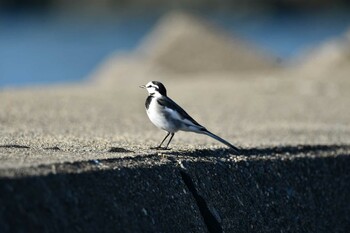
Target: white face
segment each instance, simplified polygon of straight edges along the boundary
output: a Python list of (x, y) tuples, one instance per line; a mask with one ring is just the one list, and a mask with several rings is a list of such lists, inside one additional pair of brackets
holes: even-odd
[(154, 94), (159, 92), (155, 91), (157, 90), (155, 89), (159, 87), (151, 82), (148, 82), (145, 86), (145, 87), (147, 90), (149, 94)]

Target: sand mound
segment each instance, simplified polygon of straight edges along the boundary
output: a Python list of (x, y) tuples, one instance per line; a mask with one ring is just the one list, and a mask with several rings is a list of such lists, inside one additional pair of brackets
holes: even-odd
[(320, 46), (313, 49), (300, 58), (300, 70), (307, 75), (323, 77), (329, 77), (330, 74), (334, 74), (335, 72), (343, 74), (350, 72), (350, 29), (343, 37), (335, 39), (330, 40), (324, 43)]
[(240, 77), (254, 73), (261, 74), (261, 71), (275, 71), (279, 66), (273, 57), (269, 56), (253, 46), (241, 40), (233, 38), (233, 36), (201, 19), (184, 13), (174, 12), (163, 17), (155, 27), (143, 41), (137, 49), (130, 53), (113, 55), (103, 62), (90, 77), (99, 83), (108, 85), (124, 79), (143, 80), (150, 75), (152, 80), (160, 80), (166, 77), (201, 77), (205, 75), (216, 77), (222, 74), (232, 74), (239, 71)]
[(246, 71), (266, 69), (270, 69), (277, 66), (273, 58), (268, 56), (253, 46), (240, 40), (235, 38), (216, 27), (201, 19), (184, 13), (175, 12), (164, 16), (144, 41), (141, 45), (141, 50), (151, 62), (153, 65), (171, 72), (199, 72), (218, 71), (222, 72), (229, 71)]

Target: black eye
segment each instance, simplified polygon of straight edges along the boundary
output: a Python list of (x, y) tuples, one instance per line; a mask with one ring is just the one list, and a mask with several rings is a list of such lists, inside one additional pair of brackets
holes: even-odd
[(153, 86), (149, 85), (145, 88), (149, 88)]

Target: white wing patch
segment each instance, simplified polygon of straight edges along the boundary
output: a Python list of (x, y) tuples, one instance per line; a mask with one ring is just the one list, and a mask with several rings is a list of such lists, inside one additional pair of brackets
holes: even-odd
[(170, 108), (166, 107), (164, 107), (164, 111), (168, 113), (174, 120), (183, 121), (183, 120), (180, 114), (176, 111)]
[(190, 119), (185, 118), (178, 112), (170, 108), (165, 107), (164, 110), (170, 115), (173, 120), (178, 121), (181, 125), (181, 130), (186, 131), (195, 131), (195, 132), (200, 130), (200, 127), (196, 124)]

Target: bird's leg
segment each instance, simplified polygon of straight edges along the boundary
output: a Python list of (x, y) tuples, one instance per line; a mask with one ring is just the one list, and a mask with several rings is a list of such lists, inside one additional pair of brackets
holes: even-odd
[[(168, 149), (168, 145), (169, 145), (172, 139), (175, 134), (176, 133), (171, 133), (171, 136), (165, 148), (166, 149)], [(170, 133), (169, 132), (169, 134), (170, 134)]]
[(168, 132), (168, 133), (162, 141), (159, 146), (158, 146), (150, 149), (161, 149), (161, 147), (163, 143), (167, 138), (170, 134), (170, 132)]
[(170, 134), (170, 132), (168, 132), (168, 133), (164, 138), (158, 147), (159, 148), (161, 148), (162, 145), (167, 138)]

